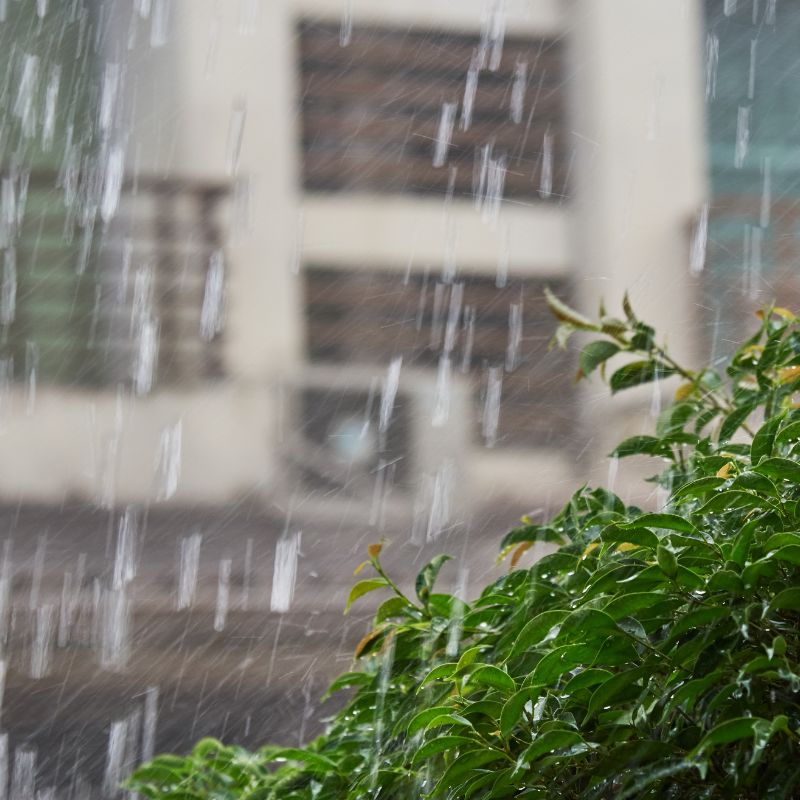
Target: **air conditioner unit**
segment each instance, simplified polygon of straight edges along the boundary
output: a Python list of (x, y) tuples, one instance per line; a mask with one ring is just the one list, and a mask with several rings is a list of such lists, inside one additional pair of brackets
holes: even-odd
[(311, 365), (282, 387), (283, 470), (281, 492), (293, 515), (329, 518), (345, 513), (370, 526), (429, 518), (423, 534), (429, 538), (451, 523), (447, 508), (463, 510), (461, 467), (470, 444), (472, 408), (468, 383), (456, 375), (450, 376), (445, 388), (434, 370), (406, 369), (397, 360), (384, 369), (338, 365)]

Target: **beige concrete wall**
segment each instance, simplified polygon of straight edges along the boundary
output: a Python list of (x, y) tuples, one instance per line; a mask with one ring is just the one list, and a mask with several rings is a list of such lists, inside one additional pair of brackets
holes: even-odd
[(160, 392), (150, 396), (133, 398), (111, 392), (74, 391), (63, 389), (39, 389), (32, 413), (27, 413), (23, 389), (14, 389), (0, 421), (0, 501), (58, 503), (66, 501), (89, 501), (102, 505), (154, 502), (164, 495), (165, 484), (158, 466), (162, 434), (180, 423), (179, 478), (171, 503), (229, 503), (263, 488), (271, 476), (270, 450), (263, 445), (270, 435), (271, 418), (265, 412), (264, 393), (258, 389), (230, 384), (207, 388), (200, 392)]
[[(701, 58), (701, 10), (699, 0), (570, 0), (567, 26), (570, 34), (571, 103), (574, 147), (576, 151), (572, 227), (577, 284), (586, 311), (596, 315), (598, 297), (605, 297), (609, 313), (619, 315), (622, 295), (627, 290), (640, 317), (652, 323), (665, 336), (672, 352), (682, 358), (691, 357), (696, 328), (696, 313), (689, 274), (687, 226), (706, 196)], [(610, 401), (607, 390), (596, 381), (586, 387), (582, 407), (595, 461), (608, 452), (620, 436), (641, 432), (654, 423), (647, 412), (652, 403), (652, 386)]]
[[(164, 79), (176, 82), (177, 141), (171, 163), (174, 174), (245, 182), (250, 188), (245, 193), (249, 220), (245, 230), (238, 229), (228, 248), (230, 268), (227, 304), (226, 367), (234, 381), (265, 382), (296, 362), (302, 349), (297, 277), (292, 270), (296, 242), (298, 181), (295, 76), (294, 38), (291, 33), (291, 10), (288, 0), (254, 4), (258, 12), (252, 19), (243, 16), (243, 4), (208, 0), (181, 0), (175, 3), (174, 45), (179, 55), (176, 73)], [(241, 126), (240, 148), (236, 143)]]
[(569, 214), (564, 207), (545, 205), (532, 208), (521, 205), (503, 207), (498, 225), (486, 224), (470, 201), (453, 201), (446, 205), (437, 198), (307, 195), (303, 200), (303, 231), (301, 253), (304, 262), (353, 267), (368, 264), (370, 268), (397, 270), (420, 270), (453, 258), (460, 274), (491, 274), (501, 262), (510, 274), (518, 276), (564, 276), (570, 269), (571, 254), (568, 242)]

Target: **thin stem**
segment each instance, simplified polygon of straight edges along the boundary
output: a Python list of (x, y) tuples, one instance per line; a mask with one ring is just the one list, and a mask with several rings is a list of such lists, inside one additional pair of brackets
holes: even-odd
[[(693, 383), (697, 382), (697, 375), (689, 370), (681, 366), (675, 359), (668, 355), (664, 348), (658, 346), (654, 346), (652, 351), (663, 363), (671, 368), (687, 380)], [(709, 390), (698, 386), (701, 390), (703, 398), (712, 404), (712, 406), (725, 413), (731, 413), (735, 408), (723, 398), (720, 398), (713, 390)], [(741, 426), (752, 438), (755, 434), (744, 421)]]

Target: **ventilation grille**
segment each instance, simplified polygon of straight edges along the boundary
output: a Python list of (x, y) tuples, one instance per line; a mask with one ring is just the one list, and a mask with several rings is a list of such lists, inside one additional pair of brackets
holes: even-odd
[(289, 432), (287, 452), (305, 491), (327, 497), (349, 498), (370, 501), (377, 489), (407, 491), (413, 474), (412, 419), (415, 404), (412, 397), (403, 392), (397, 394), (392, 405), (391, 425), (381, 426), (381, 389), (377, 380), (373, 380), (363, 386), (336, 386), (329, 382), (294, 387), (289, 406), (292, 410), (293, 422)]
[(38, 382), (98, 386), (130, 383), (145, 391), (159, 385), (189, 384), (221, 375), (220, 342), (224, 264), (219, 217), (226, 191), (218, 186), (142, 180), (124, 186), (117, 214), (108, 226), (85, 221), (92, 218), (76, 202), (70, 207), (53, 173), (3, 177), (5, 197), (13, 199), (19, 224), (5, 231), (3, 349), (5, 363), (13, 362), (14, 373), (19, 379), (35, 370)]
[(506, 37), (501, 47), (473, 35), (354, 26), (347, 46), (341, 46), (341, 26), (305, 21), (299, 27), (304, 188), (315, 191), (362, 191), (388, 193), (453, 193), (458, 196), (484, 196), (492, 192), (519, 199), (559, 199), (564, 196), (568, 168), (564, 154), (561, 44), (554, 40), (531, 40)]
[[(556, 325), (543, 300), (544, 281), (533, 279), (513, 279), (500, 289), (492, 278), (472, 277), (449, 284), (427, 275), (311, 267), (304, 271), (308, 354), (313, 362), (323, 363), (388, 365), (393, 357), (402, 356), (404, 366), (429, 367), (432, 373), (441, 368), (443, 357), (454, 375), (469, 376), (475, 388), (476, 436), (488, 436), (484, 415), (492, 406), (491, 391), (500, 392), (500, 411), (496, 435), (488, 437), (498, 446), (546, 446), (560, 443), (574, 431), (573, 412), (568, 402), (573, 395), (573, 371), (565, 353), (547, 350)], [(563, 297), (569, 298), (568, 282), (556, 279), (546, 283)]]

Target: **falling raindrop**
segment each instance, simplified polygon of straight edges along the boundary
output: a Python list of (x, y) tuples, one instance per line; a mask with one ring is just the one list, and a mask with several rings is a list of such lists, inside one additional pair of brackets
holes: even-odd
[(61, 76), (61, 69), (60, 65), (52, 65), (50, 69), (45, 98), (42, 137), (43, 148), (48, 151), (52, 146), (55, 129), (56, 112)]
[(451, 141), (458, 104), (450, 102), (446, 102), (442, 104), (441, 114), (436, 138), (434, 143), (433, 164), (434, 167), (442, 167), (446, 162)]
[(98, 118), (98, 125), (101, 131), (106, 132), (110, 129), (114, 120), (120, 86), (121, 71), (120, 64), (112, 62), (108, 62), (105, 66), (103, 78)]
[(277, 542), (275, 555), (271, 596), (270, 603), (270, 610), (279, 613), (288, 612), (291, 606), (295, 588), (298, 556), (301, 538), (301, 531), (292, 532), (286, 531)]
[(127, 719), (113, 721), (110, 727), (104, 778), (104, 789), (110, 795), (116, 794), (122, 781), (126, 777), (124, 773), (126, 754), (128, 747), (128, 734), (129, 728)]
[(698, 220), (693, 235), (690, 257), (690, 271), (692, 275), (699, 275), (703, 270), (705, 265), (708, 236), (709, 214), (709, 207), (708, 203), (704, 203), (701, 208)]
[(201, 533), (195, 533), (180, 540), (177, 601), (177, 610), (187, 609), (194, 603), (197, 585), (199, 566), (199, 560), (202, 537)]
[(499, 67), (501, 62), (506, 29), (506, 0), (487, 0), (482, 15), (482, 47), (488, 54), (488, 69), (495, 72)]
[(552, 195), (553, 187), (553, 135), (549, 128), (544, 133), (542, 148), (541, 171), (539, 192), (541, 199), (548, 199)]
[(113, 588), (118, 591), (135, 578), (137, 571), (137, 555), (138, 521), (137, 514), (131, 507), (124, 512), (119, 524), (117, 535), (113, 574)]
[(470, 306), (465, 306), (463, 318), (463, 327), (464, 331), (463, 340), (464, 344), (462, 353), (461, 368), (462, 373), (468, 373), (471, 368), (472, 353), (474, 345), (475, 331), (476, 311), (474, 307)]
[[(168, 40), (168, 34), (171, 0), (145, 0), (139, 4), (140, 9), (146, 7), (149, 13), (152, 4), (150, 36), (150, 44), (152, 48), (160, 48), (167, 44)], [(142, 14), (141, 10), (140, 11), (141, 16), (147, 16), (146, 14)]]
[(234, 102), (229, 122), (226, 150), (226, 167), (228, 175), (234, 176), (238, 173), (238, 169), (247, 113), (246, 105), (243, 99), (240, 98)]
[(217, 593), (214, 620), (214, 630), (218, 632), (224, 630), (227, 618), (229, 608), (230, 592), (230, 583), (232, 564), (232, 559), (222, 559), (219, 564)]
[(766, 228), (770, 225), (772, 193), (772, 164), (771, 157), (765, 156), (762, 162), (762, 173), (763, 177), (759, 224), (762, 228)]
[(155, 753), (159, 690), (157, 686), (152, 686), (147, 688), (145, 695), (143, 722), (141, 755), (144, 762), (151, 760)]
[(35, 781), (37, 753), (35, 749), (28, 747), (17, 747), (14, 752), (14, 761), (11, 782), (10, 800), (31, 800), (35, 795)]
[(14, 115), (20, 120), (23, 134), (26, 138), (30, 138), (35, 133), (36, 117), (36, 100), (39, 69), (39, 57), (32, 54), (23, 54), (23, 61), (22, 72), (17, 91), (17, 95), (13, 110)]
[(738, 169), (742, 169), (749, 148), (750, 130), (750, 122), (751, 106), (739, 106), (737, 117), (736, 140), (734, 158), (734, 166)]
[(523, 310), (522, 300), (517, 303), (511, 303), (509, 307), (509, 327), (506, 351), (505, 368), (507, 372), (512, 372), (519, 366), (519, 351), (522, 340), (523, 326)]
[(56, 612), (54, 605), (44, 605), (36, 609), (34, 617), (34, 628), (31, 651), (30, 676), (34, 679), (40, 679), (46, 676), (49, 671), (54, 641)]
[(122, 187), (124, 168), (124, 152), (120, 146), (115, 146), (110, 149), (107, 162), (101, 208), (101, 216), (104, 222), (109, 222), (117, 211)]
[(136, 394), (141, 395), (147, 394), (153, 387), (158, 352), (159, 332), (159, 325), (157, 320), (153, 318), (145, 318), (140, 325), (133, 377)]
[(747, 96), (749, 100), (753, 100), (755, 96), (756, 68), (757, 50), (758, 40), (752, 38), (750, 48), (750, 58), (748, 84), (748, 91)]
[[(455, 657), (459, 650), (463, 626), (464, 606), (462, 603), (453, 603), (453, 611), (450, 620), (446, 650), (447, 657)], [(461, 601), (466, 601), (468, 589), (469, 567), (463, 564), (459, 566), (456, 588), (454, 592), (454, 597)]]
[(200, 328), (201, 336), (205, 341), (211, 341), (222, 329), (224, 297), (224, 265), (223, 256), (221, 250), (215, 250), (210, 257), (202, 304)]
[(345, 47), (349, 45), (352, 39), (353, 29), (353, 0), (344, 0), (344, 7), (341, 20), (339, 35), (339, 43), (341, 47)]
[(478, 61), (478, 54), (474, 52), (466, 77), (464, 95), (462, 106), (462, 113), (460, 125), (461, 129), (465, 131), (469, 129), (472, 123), (474, 104), (478, 85), (480, 68)]
[(156, 472), (158, 487), (157, 499), (162, 500), (167, 500), (173, 497), (177, 490), (181, 472), (182, 456), (182, 420), (178, 420), (175, 424), (164, 429), (161, 434), (156, 465)]
[(434, 404), (432, 423), (433, 427), (441, 427), (445, 425), (448, 420), (450, 411), (451, 371), (451, 359), (449, 355), (442, 354), (439, 360), (435, 387)]
[(453, 350), (455, 346), (458, 333), (459, 323), (461, 317), (464, 289), (464, 283), (455, 283), (451, 285), (448, 317), (446, 322), (443, 349), (445, 353), (450, 354)]
[(14, 321), (16, 313), (17, 283), (16, 251), (14, 247), (7, 247), (4, 253), (3, 264), (2, 285), (0, 289), (0, 326), (10, 326)]
[(432, 496), (426, 534), (427, 541), (432, 542), (442, 534), (450, 524), (452, 516), (452, 496), (455, 485), (455, 466), (451, 459), (446, 459), (435, 475), (432, 484)]
[(388, 429), (392, 414), (399, 385), (399, 381), (402, 364), (402, 356), (395, 356), (391, 361), (385, 378), (382, 382), (379, 421), (379, 431), (385, 433)]
[(127, 665), (130, 652), (130, 629), (132, 606), (126, 585), (119, 589), (105, 589), (96, 583), (95, 596), (96, 617), (98, 621), (99, 657), (101, 667), (113, 671), (122, 671)]
[(518, 60), (515, 65), (512, 86), (510, 104), (510, 115), (512, 120), (515, 124), (519, 124), (522, 120), (524, 109), (524, 101), (527, 84), (527, 74), (528, 66), (527, 62)]
[(607, 485), (609, 492), (614, 492), (618, 472), (619, 460), (616, 456), (609, 459)]
[(482, 421), (482, 428), (484, 440), (487, 447), (491, 448), (496, 445), (499, 425), (503, 377), (503, 371), (502, 367), (497, 366), (488, 368), (487, 379), (487, 384)]

